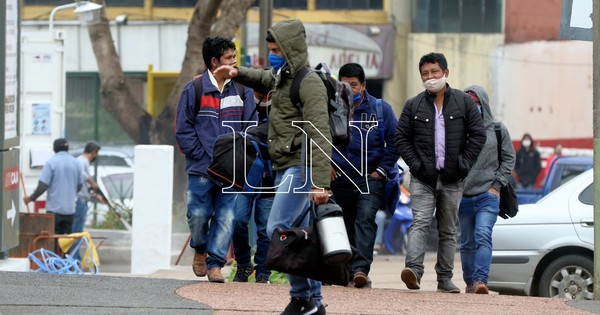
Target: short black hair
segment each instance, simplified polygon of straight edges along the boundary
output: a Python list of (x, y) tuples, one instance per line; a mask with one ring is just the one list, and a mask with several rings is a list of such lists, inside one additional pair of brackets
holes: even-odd
[(99, 144), (93, 141), (91, 141), (87, 143), (84, 149), (84, 153), (92, 153), (100, 150), (101, 148)]
[(433, 64), (438, 63), (442, 70), (443, 71), (445, 72), (448, 66), (447, 61), (445, 57), (442, 53), (438, 53), (432, 52), (423, 56), (422, 56), (419, 62), (419, 73), (421, 73), (421, 69), (424, 64), (429, 63)]
[(55, 140), (53, 144), (53, 149), (55, 153), (57, 153), (63, 151), (68, 151), (69, 149), (69, 144), (67, 140), (63, 138), (59, 138)]
[(274, 37), (273, 36), (270, 32), (267, 32), (266, 39), (267, 42), (275, 43), (276, 42)]
[(346, 77), (349, 78), (353, 77), (357, 77), (360, 83), (364, 83), (365, 79), (365, 73), (363, 67), (357, 63), (347, 63), (341, 67), (338, 73), (338, 78)]
[(214, 37), (208, 37), (203, 41), (202, 48), (203, 59), (207, 69), (211, 69), (211, 61), (213, 57), (219, 59), (222, 57), (226, 50), (232, 49), (235, 50), (236, 48), (234, 42), (228, 39), (217, 36)]

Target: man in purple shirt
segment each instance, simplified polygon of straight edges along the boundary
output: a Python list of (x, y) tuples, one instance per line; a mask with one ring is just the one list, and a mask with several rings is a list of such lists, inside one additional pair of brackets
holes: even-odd
[(460, 90), (451, 88), (446, 82), (449, 72), (444, 54), (438, 53), (431, 53), (422, 57), (419, 63), (421, 79), (426, 90), (406, 102), (396, 128), (395, 144), (401, 156), (410, 168), (412, 176), (410, 187), (412, 203), (413, 223), (408, 233), (407, 252), (405, 266), (401, 274), (401, 279), (409, 289), (420, 289), (420, 280), (424, 271), (424, 256), (429, 228), (435, 214), (438, 224), (438, 248), (436, 270), (438, 283), (437, 291), (457, 294), (461, 290), (452, 283), (456, 241), (458, 208), (463, 192), (463, 182), (487, 139), (481, 117), (472, 99)]

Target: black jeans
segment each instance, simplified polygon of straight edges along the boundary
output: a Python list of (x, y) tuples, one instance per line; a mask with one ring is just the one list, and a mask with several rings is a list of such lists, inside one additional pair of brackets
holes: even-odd
[[(377, 229), (377, 225), (375, 221), (376, 214), (383, 204), (383, 198), (385, 191), (385, 180), (375, 180), (369, 176), (366, 183), (364, 180), (354, 183), (343, 177), (341, 177), (331, 183), (331, 187), (335, 201), (343, 209), (344, 220), (350, 244), (355, 247), (357, 251), (353, 257), (351, 270), (352, 274), (359, 272), (363, 272), (368, 275), (373, 258), (373, 250)], [(369, 188), (367, 191), (367, 183)]]

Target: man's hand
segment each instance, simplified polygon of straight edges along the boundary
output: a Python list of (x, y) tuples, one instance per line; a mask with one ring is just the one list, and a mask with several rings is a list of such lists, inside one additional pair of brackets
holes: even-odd
[(27, 204), (30, 202), (31, 202), (31, 200), (29, 196), (24, 196), (23, 199), (24, 203)]
[(500, 197), (500, 192), (493, 188), (489, 188), (491, 189), (488, 189), (488, 193), (489, 192), (498, 197)]
[(332, 168), (331, 166), (330, 173), (330, 180), (334, 182), (337, 177), (336, 171), (333, 166)]
[(370, 174), (371, 178), (375, 179), (376, 180), (384, 180), (384, 177), (379, 173), (375, 171)]
[(220, 76), (227, 79), (236, 77), (238, 74), (238, 69), (230, 65), (222, 65), (213, 71), (213, 75), (216, 76)]
[(328, 202), (329, 196), (329, 191), (328, 189), (314, 188), (310, 190), (310, 195), (309, 199), (315, 202), (316, 205), (324, 204)]

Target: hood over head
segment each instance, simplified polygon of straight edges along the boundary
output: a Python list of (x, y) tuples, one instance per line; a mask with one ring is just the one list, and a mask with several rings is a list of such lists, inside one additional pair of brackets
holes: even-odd
[(301, 68), (309, 65), (306, 38), (306, 32), (304, 26), (301, 21), (296, 19), (297, 20), (289, 20), (280, 22), (272, 26), (268, 31), (273, 37), (281, 50), (282, 50), (283, 54), (291, 73), (294, 74)]
[(464, 92), (468, 92), (471, 91), (476, 94), (480, 102), (481, 107), (484, 112), (488, 114), (491, 119), (493, 119), (493, 117), (489, 104), (489, 98), (487, 93), (483, 87), (478, 85), (472, 85), (464, 89)]

